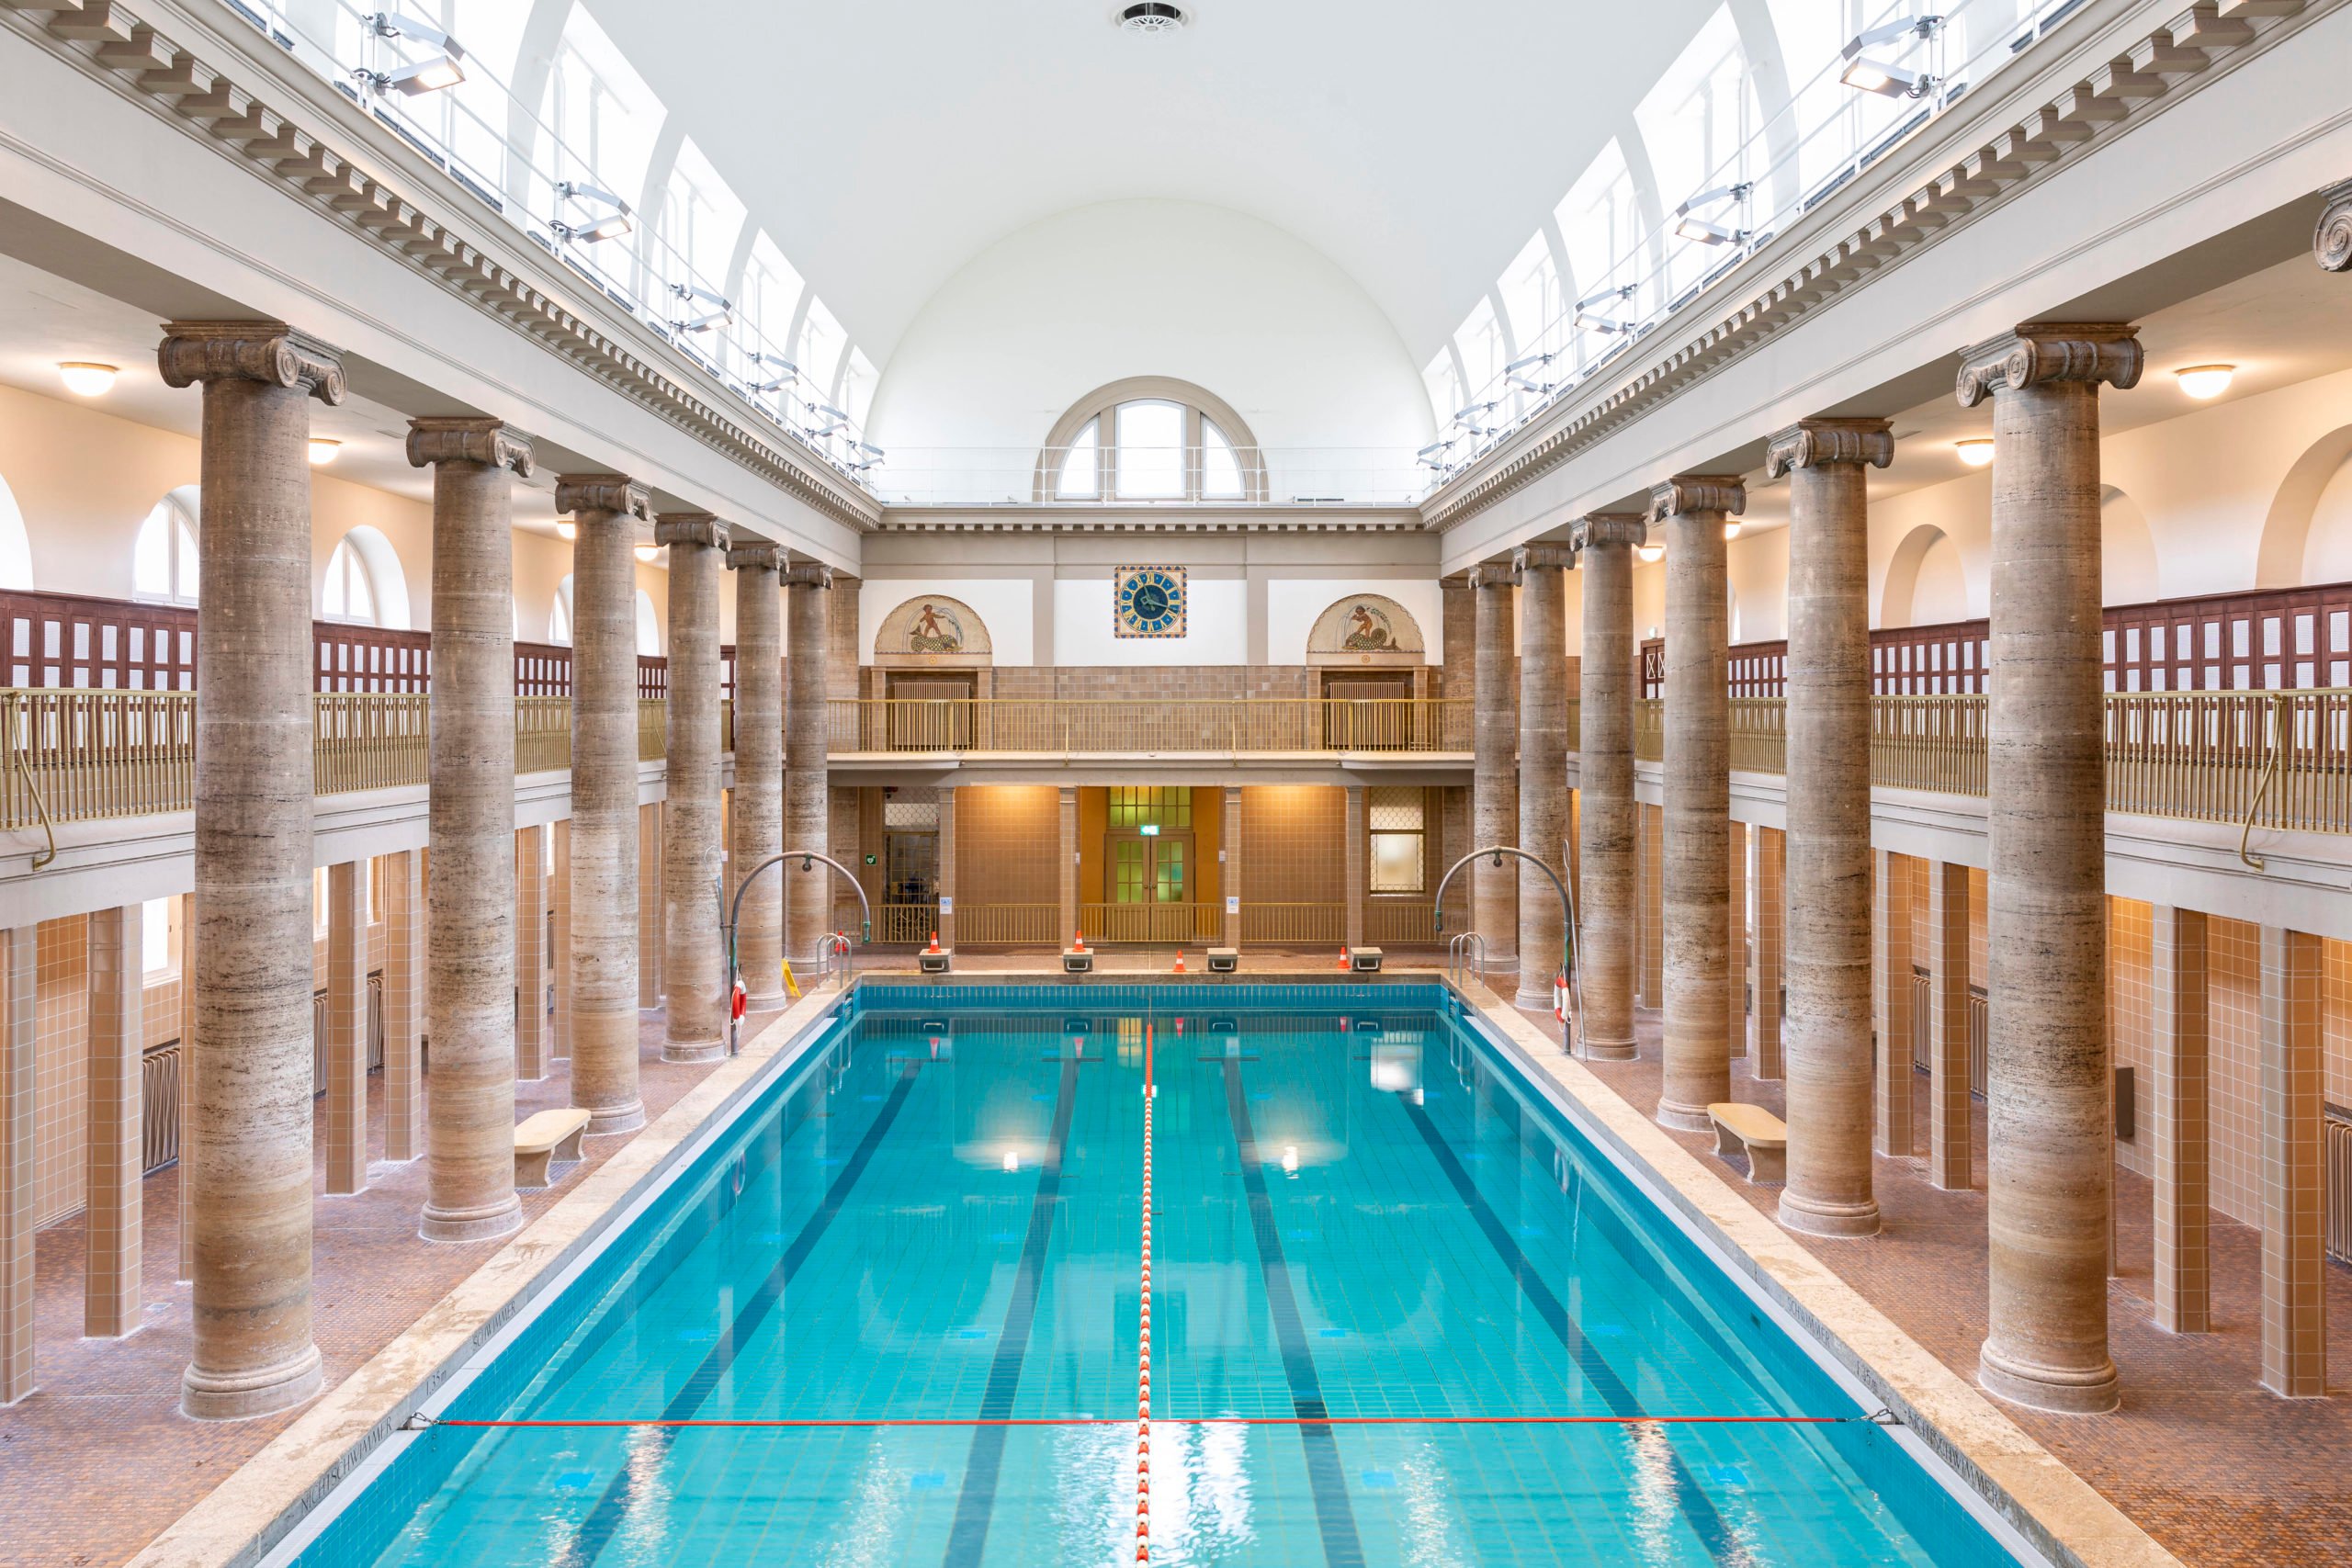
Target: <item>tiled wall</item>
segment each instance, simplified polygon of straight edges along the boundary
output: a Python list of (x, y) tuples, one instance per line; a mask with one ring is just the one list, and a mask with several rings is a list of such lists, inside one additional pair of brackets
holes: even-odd
[(1165, 667), (1005, 667), (993, 671), (994, 695), (1001, 699), (1056, 699), (1211, 700), (1243, 698), (1304, 698), (1317, 694), (1317, 671), (1305, 666)]
[[(2150, 906), (2137, 900), (2109, 898), (2109, 1012), (2113, 1066), (2134, 1069), (2136, 1127), (2146, 1128), (2154, 1079), (2152, 1050), (2154, 988), (2152, 966), (2153, 925)], [(2120, 1167), (2144, 1176), (2154, 1175), (2154, 1153), (2151, 1138), (2135, 1134), (2133, 1140), (2117, 1139), (2116, 1156)]]
[(1329, 785), (1250, 785), (1242, 790), (1240, 897), (1249, 903), (1341, 903), (1346, 899), (1344, 841), (1346, 828), (1345, 790)]
[(990, 785), (955, 791), (957, 905), (997, 904), (1055, 904), (1058, 897), (1058, 790), (1053, 785)]

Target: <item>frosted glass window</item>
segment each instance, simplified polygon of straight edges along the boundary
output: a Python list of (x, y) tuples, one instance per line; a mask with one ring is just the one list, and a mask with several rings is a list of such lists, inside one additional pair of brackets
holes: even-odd
[(637, 650), (640, 656), (658, 657), (662, 651), (660, 626), (651, 597), (646, 590), (639, 589), (635, 596)]
[(365, 563), (347, 539), (338, 544), (329, 559), (322, 593), (322, 612), (327, 617), (373, 625), (377, 619), (375, 596)]
[(133, 550), (133, 592), (136, 597), (191, 605), (198, 602), (198, 564), (195, 487), (169, 494), (151, 511), (135, 537)]
[(1181, 404), (1153, 399), (1121, 404), (1114, 412), (1114, 492), (1120, 499), (1182, 499), (1185, 494), (1183, 450), (1184, 410)]
[(141, 907), (142, 974), (148, 976), (167, 973), (176, 965), (171, 915), (174, 899), (159, 898), (145, 901)]
[(1247, 495), (1239, 460), (1231, 444), (1215, 423), (1204, 418), (1202, 422), (1202, 494), (1204, 499), (1243, 499)]
[(1062, 457), (1055, 487), (1056, 497), (1069, 499), (1092, 499), (1100, 494), (1100, 419), (1091, 422), (1074, 437)]

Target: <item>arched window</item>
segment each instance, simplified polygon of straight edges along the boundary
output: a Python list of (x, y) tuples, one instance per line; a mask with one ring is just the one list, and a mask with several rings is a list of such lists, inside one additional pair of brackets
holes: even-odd
[(348, 537), (338, 543), (329, 558), (322, 597), (322, 614), (325, 619), (368, 625), (377, 624), (376, 596), (366, 563)]
[(0, 479), (0, 590), (30, 590), (34, 587), (28, 537), (20, 510), (5, 479)]
[(389, 537), (374, 526), (363, 525), (351, 528), (330, 555), (321, 590), (320, 614), (328, 620), (375, 626), (395, 630), (409, 630), (411, 624), (404, 572), (398, 553)]
[(200, 526), (200, 501), (198, 487), (186, 485), (168, 493), (148, 514), (135, 538), (133, 555), (133, 598), (191, 606), (198, 603), (198, 536)]
[(638, 653), (641, 656), (659, 657), (662, 652), (661, 629), (652, 599), (645, 589), (638, 589), (635, 597), (635, 615)]
[(1137, 378), (1100, 388), (1074, 405), (1052, 428), (1037, 466), (1036, 499), (1043, 501), (1135, 502), (1240, 502), (1265, 500), (1265, 468), (1255, 438), (1233, 408), (1197, 386), (1163, 378)]
[(572, 640), (572, 626), (571, 606), (573, 592), (573, 575), (568, 573), (560, 580), (549, 615), (548, 639), (551, 644), (569, 647)]

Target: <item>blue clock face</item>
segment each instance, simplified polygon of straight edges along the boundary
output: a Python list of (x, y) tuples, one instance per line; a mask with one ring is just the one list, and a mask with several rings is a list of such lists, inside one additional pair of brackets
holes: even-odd
[(1118, 575), (1116, 629), (1122, 637), (1180, 637), (1183, 635), (1184, 585), (1182, 569), (1142, 568), (1123, 570)]

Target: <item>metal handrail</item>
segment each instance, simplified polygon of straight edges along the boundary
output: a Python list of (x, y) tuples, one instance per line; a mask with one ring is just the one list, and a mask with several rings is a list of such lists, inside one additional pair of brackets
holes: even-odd
[(1574, 1021), (1582, 1017), (1580, 981), (1574, 960), (1577, 936), (1577, 919), (1574, 899), (1566, 884), (1541, 858), (1514, 846), (1488, 845), (1463, 856), (1447, 870), (1433, 898), (1433, 919), (1436, 930), (1442, 931), (1442, 900), (1447, 886), (1460, 867), (1484, 855), (1492, 855), (1494, 867), (1500, 868), (1504, 855), (1515, 856), (1537, 866), (1553, 884), (1561, 901), (1563, 922), (1561, 972), (1567, 979), (1574, 1005), (1561, 1010), (1561, 1043), (1564, 1054), (1574, 1055)]
[(1453, 934), (1448, 941), (1447, 976), (1450, 982), (1459, 986), (1474, 974), (1482, 984), (1486, 975), (1487, 951), (1484, 936), (1476, 931), (1461, 931)]
[[(747, 873), (739, 885), (723, 925), (722, 937), (726, 956), (729, 1023), (728, 1055), (732, 1056), (740, 1051), (740, 1023), (732, 1001), (740, 976), (738, 940), (741, 903), (752, 882), (769, 868), (794, 858), (801, 860), (804, 873), (820, 861), (848, 880), (860, 900), (864, 915), (863, 930), (866, 940), (871, 940), (872, 914), (870, 903), (855, 874), (839, 862), (820, 852), (788, 850), (767, 858)], [(846, 958), (848, 939), (845, 932), (830, 932), (823, 941), (826, 948), (838, 942)]]

